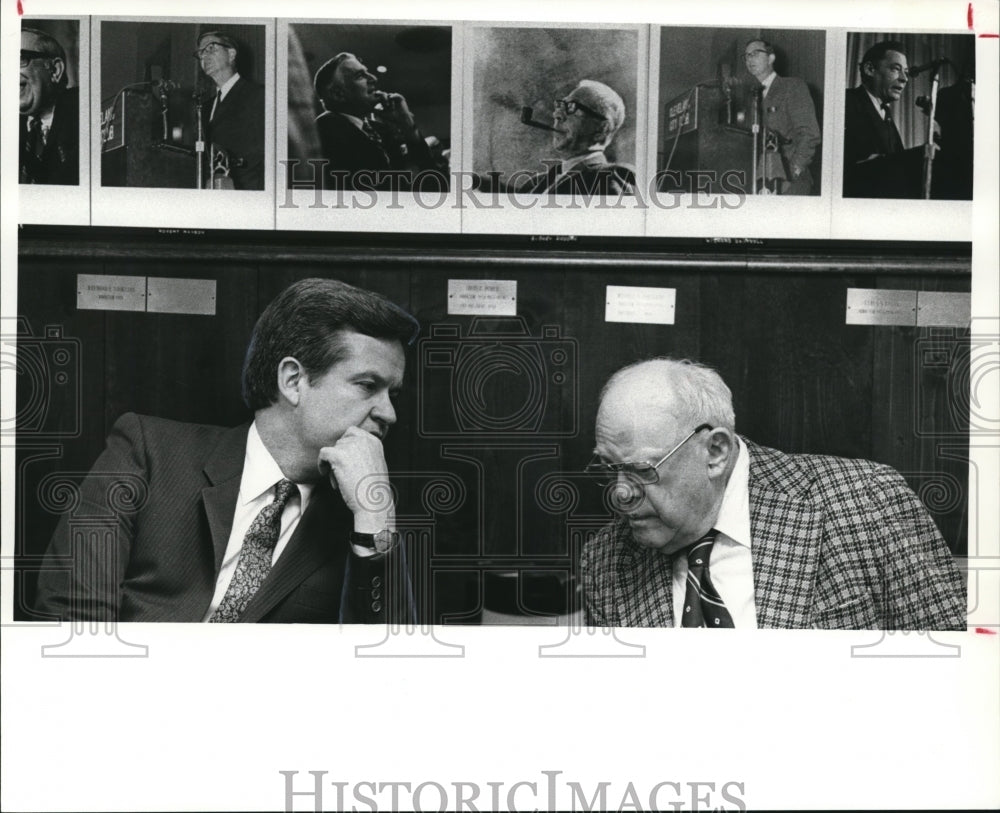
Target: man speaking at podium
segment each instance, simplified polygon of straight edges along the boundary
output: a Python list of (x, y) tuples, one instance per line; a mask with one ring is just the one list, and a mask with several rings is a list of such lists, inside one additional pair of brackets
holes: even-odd
[[(765, 40), (752, 40), (745, 45), (744, 60), (748, 72), (757, 82), (761, 96), (762, 124), (772, 143), (765, 143), (762, 156), (765, 183), (776, 185), (773, 190), (779, 194), (807, 195), (812, 193), (813, 181), (810, 166), (821, 142), (821, 135), (813, 102), (806, 84), (801, 78), (779, 76), (774, 70), (775, 54), (773, 46)], [(779, 161), (769, 160), (774, 155), (780, 157)]]
[[(204, 73), (214, 82), (215, 92), (203, 107), (202, 114), (206, 129), (206, 140), (213, 145), (209, 158), (213, 176), (220, 174), (219, 164), (226, 169), (235, 189), (264, 190), (264, 130), (265, 96), (264, 88), (240, 75), (236, 68), (238, 49), (234, 39), (218, 31), (209, 31), (199, 37), (195, 54)], [(226, 159), (218, 163), (214, 155), (221, 149)]]

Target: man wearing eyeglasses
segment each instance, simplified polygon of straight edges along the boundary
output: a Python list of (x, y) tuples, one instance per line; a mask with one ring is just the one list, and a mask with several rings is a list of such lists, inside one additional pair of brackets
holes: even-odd
[(908, 64), (902, 43), (889, 40), (875, 43), (864, 54), (859, 65), (860, 85), (846, 91), (845, 100), (844, 161), (843, 196), (874, 198), (917, 198), (921, 196), (921, 182), (923, 147), (905, 148), (895, 121), (892, 106), (899, 101), (909, 82)]
[(790, 455), (758, 445), (736, 434), (731, 392), (715, 371), (700, 364), (663, 358), (640, 362), (617, 371), (605, 386), (597, 415), (595, 459), (587, 469), (609, 485), (611, 500), (620, 517), (587, 544), (581, 560), (587, 618), (591, 625), (744, 628), (965, 629), (965, 584), (942, 537), (919, 500), (895, 470), (872, 462), (814, 455)]
[(562, 160), (550, 163), (547, 172), (537, 174), (518, 187), (518, 192), (619, 196), (623, 194), (634, 194), (635, 180), (634, 170), (626, 165), (610, 161), (607, 155), (616, 134), (624, 122), (626, 114), (625, 105), (620, 95), (605, 83), (583, 79), (567, 97), (554, 100), (551, 146)]
[(79, 181), (79, 88), (69, 88), (65, 50), (57, 40), (40, 30), (21, 28), (20, 60), (19, 181), (24, 184), (77, 185)]
[(805, 82), (799, 78), (779, 76), (774, 70), (775, 56), (774, 47), (768, 42), (760, 39), (747, 42), (744, 52), (744, 64), (758, 87), (762, 123), (766, 139), (761, 151), (761, 166), (764, 182), (768, 184), (768, 189), (778, 194), (807, 195), (812, 193), (813, 179), (810, 168), (821, 141), (821, 135), (812, 98)]
[(207, 140), (212, 144), (211, 166), (223, 176), (227, 171), (233, 188), (243, 190), (264, 190), (264, 136), (265, 92), (263, 87), (240, 75), (237, 69), (238, 48), (235, 40), (219, 31), (209, 31), (199, 37), (195, 55), (203, 72), (214, 82), (214, 91), (202, 107), (202, 120), (206, 129)]

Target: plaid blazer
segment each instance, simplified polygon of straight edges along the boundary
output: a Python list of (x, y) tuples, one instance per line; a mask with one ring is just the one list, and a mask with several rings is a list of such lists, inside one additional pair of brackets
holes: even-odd
[[(767, 628), (893, 629), (966, 629), (966, 586), (950, 552), (928, 513), (899, 473), (889, 467), (868, 461), (813, 455), (790, 455), (741, 439), (749, 455), (749, 482), (754, 590), (758, 627)], [(583, 549), (581, 568), (588, 623), (606, 626), (673, 626), (672, 593), (672, 557), (634, 543), (627, 521), (621, 518), (601, 530)]]

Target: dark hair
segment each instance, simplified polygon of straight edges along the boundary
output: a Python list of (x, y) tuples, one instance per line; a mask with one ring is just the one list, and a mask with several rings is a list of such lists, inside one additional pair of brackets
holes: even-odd
[(255, 325), (246, 354), (242, 375), (243, 400), (254, 411), (265, 408), (277, 401), (277, 366), (281, 359), (290, 356), (297, 359), (313, 382), (317, 381), (335, 364), (344, 358), (343, 344), (338, 335), (339, 331), (352, 331), (381, 339), (397, 340), (404, 346), (411, 344), (419, 332), (419, 324), (415, 318), (380, 294), (354, 287), (338, 280), (311, 278), (289, 285), (267, 306)]
[(894, 40), (884, 40), (876, 43), (869, 48), (862, 57), (858, 67), (860, 79), (864, 79), (864, 74), (863, 67), (866, 63), (870, 63), (874, 66), (884, 58), (889, 51), (894, 51), (905, 54), (905, 47), (902, 42)]
[(314, 78), (314, 88), (316, 95), (326, 108), (326, 100), (328, 91), (334, 79), (335, 73), (340, 64), (355, 55), (347, 52), (340, 52), (321, 66), (317, 71)]
[(755, 38), (750, 40), (745, 43), (744, 49), (751, 44), (757, 42), (761, 43), (763, 49), (767, 54), (772, 55), (775, 53), (773, 45), (769, 41), (759, 38)]
[(198, 35), (197, 42), (200, 42), (207, 37), (211, 37), (216, 41), (220, 43), (227, 48), (236, 50), (239, 54), (239, 48), (235, 40), (231, 37), (220, 31), (206, 31)]
[(21, 27), (21, 34), (28, 33), (34, 36), (37, 40), (36, 49), (40, 52), (45, 55), (44, 59), (60, 59), (64, 65), (64, 69), (60, 80), (55, 84), (60, 87), (68, 85), (68, 68), (65, 51), (62, 45), (51, 35), (43, 31), (28, 27)]

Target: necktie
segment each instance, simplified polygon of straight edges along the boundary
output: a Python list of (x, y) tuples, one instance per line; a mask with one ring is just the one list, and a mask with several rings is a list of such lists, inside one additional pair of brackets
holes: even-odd
[(891, 154), (902, 150), (902, 141), (893, 119), (890, 108), (889, 103), (883, 103), (882, 108), (884, 115), (884, 122), (887, 132), (889, 147), (889, 153)]
[(211, 112), (210, 111), (209, 121), (212, 121), (219, 105), (222, 103), (222, 96), (221, 89), (219, 89), (214, 100)]
[(36, 159), (40, 159), (44, 149), (44, 145), (43, 129), (41, 120), (37, 118), (30, 118), (28, 121), (28, 134), (26, 148), (29, 153)]
[(364, 133), (372, 142), (381, 147), (382, 145), (382, 139), (371, 123), (368, 119), (362, 119), (362, 129)]
[(734, 628), (734, 622), (712, 582), (709, 573), (709, 559), (718, 531), (713, 529), (689, 548), (687, 554), (689, 566), (681, 627)]
[(274, 500), (263, 508), (253, 521), (245, 536), (235, 573), (218, 608), (209, 620), (213, 622), (236, 622), (270, 571), (272, 554), (280, 533), (281, 517), (284, 507), (292, 495), (298, 493), (296, 485), (284, 478), (276, 484)]

